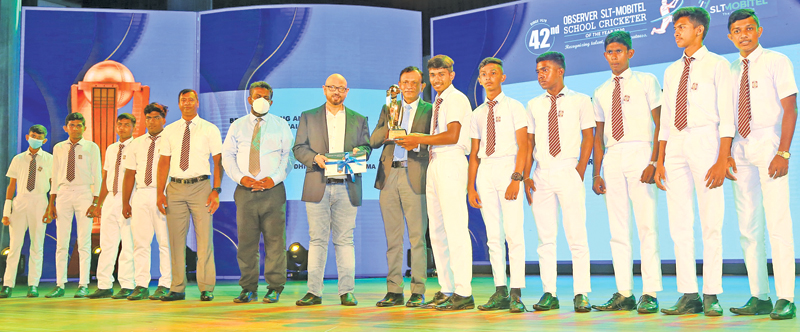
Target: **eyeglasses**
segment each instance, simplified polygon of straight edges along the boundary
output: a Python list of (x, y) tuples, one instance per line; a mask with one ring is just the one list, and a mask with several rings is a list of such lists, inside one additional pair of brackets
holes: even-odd
[(346, 87), (339, 87), (331, 85), (325, 85), (324, 87), (328, 89), (329, 91), (333, 92), (337, 91), (340, 92), (344, 92), (348, 90), (348, 88)]

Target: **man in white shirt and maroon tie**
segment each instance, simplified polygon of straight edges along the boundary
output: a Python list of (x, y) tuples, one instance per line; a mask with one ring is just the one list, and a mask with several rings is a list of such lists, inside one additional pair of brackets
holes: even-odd
[[(179, 104), (183, 117), (165, 128), (161, 145), (157, 181), (158, 208), (162, 215), (166, 213), (172, 260), (172, 283), (169, 294), (161, 297), (161, 301), (185, 300), (185, 288), (187, 283), (185, 251), (190, 215), (193, 222), (197, 241), (197, 279), (201, 301), (212, 301), (216, 277), (213, 244), (213, 230), (212, 217), (218, 208), (222, 172), (221, 157), (222, 143), (220, 131), (216, 125), (199, 117), (197, 112), (199, 105), (197, 92), (188, 88), (179, 92)], [(213, 160), (213, 188), (209, 180), (211, 173), (209, 162), (209, 155)], [(171, 180), (167, 187), (168, 175)]]
[[(730, 63), (722, 57), (709, 51), (702, 43), (708, 31), (710, 19), (709, 13), (699, 7), (683, 7), (673, 14), (676, 43), (684, 52), (683, 58), (671, 64), (665, 71), (659, 139), (660, 145), (655, 180), (658, 187), (666, 191), (670, 230), (675, 249), (677, 282), (678, 293), (684, 293), (674, 306), (660, 310), (667, 315), (693, 314), (702, 312), (707, 316), (722, 316), (722, 310), (716, 295), (722, 293), (722, 229), (724, 213), (724, 194), (722, 187), (726, 173), (732, 138), (735, 133), (733, 114)], [(693, 195), (696, 191), (703, 241), (703, 299), (698, 293), (694, 244), (694, 212)]]
[[(538, 254), (544, 293), (537, 304), (533, 306), (535, 310), (542, 311), (560, 308), (556, 290), (556, 246), (558, 226), (558, 207), (561, 207), (564, 231), (572, 254), (573, 282), (574, 297), (573, 304), (575, 312), (591, 312), (588, 295), (591, 291), (590, 278), (590, 260), (586, 227), (585, 188), (583, 182), (584, 173), (590, 158), (594, 138), (593, 131), (596, 124), (589, 96), (570, 90), (564, 85), (565, 61), (563, 54), (556, 52), (546, 52), (537, 57), (536, 61), (538, 81), (545, 93), (529, 101), (527, 107), (534, 131), (529, 136), (529, 143), (533, 148), (532, 157), (525, 168), (525, 191), (533, 213), (539, 238)], [(527, 179), (533, 161), (537, 162), (531, 177)]]
[[(97, 205), (92, 212), (92, 217), (101, 217), (100, 238), (101, 253), (97, 265), (97, 275), (98, 283), (97, 290), (86, 297), (93, 299), (110, 297), (114, 299), (127, 298), (133, 291), (134, 285), (134, 273), (133, 248), (130, 219), (122, 216), (122, 185), (125, 170), (122, 163), (125, 158), (125, 149), (131, 142), (133, 130), (136, 120), (134, 116), (128, 113), (122, 113), (117, 118), (115, 130), (120, 139), (106, 148), (103, 176), (103, 185)], [(113, 294), (114, 268), (118, 260), (119, 265), (118, 270), (118, 276), (121, 289), (117, 294)], [(120, 246), (120, 241), (122, 250), (117, 257)]]
[[(654, 74), (633, 71), (630, 67), (630, 59), (634, 54), (630, 33), (626, 31), (615, 31), (606, 36), (604, 55), (612, 71), (612, 77), (595, 90), (593, 101), (597, 126), (595, 136), (593, 167), (593, 191), (599, 195), (605, 195), (611, 235), (611, 247), (617, 291), (607, 303), (592, 308), (603, 311), (628, 310), (637, 309), (639, 313), (655, 313), (659, 310), (656, 293), (662, 289), (657, 227), (657, 196), (653, 178), (659, 145), (652, 143), (658, 139), (661, 101), (661, 87)], [(640, 245), (643, 292), (638, 304), (633, 294), (633, 273), (631, 206), (633, 209)]]
[[(514, 313), (520, 313), (526, 310), (521, 298), (521, 289), (525, 287), (525, 266), (524, 219), (522, 198), (518, 197), (521, 192), (522, 173), (529, 155), (528, 145), (529, 119), (523, 104), (507, 96), (502, 91), (502, 82), (506, 79), (502, 60), (491, 57), (483, 59), (479, 65), (479, 82), (485, 89), (486, 101), (473, 112), (471, 123), (471, 150), (468, 173), (468, 196), (470, 205), (475, 208), (480, 208), (486, 229), (490, 258), (496, 291), (484, 305), (479, 305), (478, 309), (483, 311), (498, 310), (508, 310)], [(510, 293), (506, 277), (506, 241), (508, 245), (510, 272)]]
[[(136, 289), (126, 298), (130, 300), (140, 300), (144, 299), (157, 300), (168, 293), (172, 278), (169, 239), (166, 216), (159, 211), (156, 205), (157, 198), (156, 187), (156, 181), (159, 157), (159, 147), (164, 127), (167, 107), (158, 103), (151, 103), (145, 107), (144, 112), (147, 134), (133, 139), (126, 151), (126, 157), (122, 164), (126, 170), (122, 187), (123, 217), (131, 219), (131, 231), (133, 239), (133, 257)], [(154, 235), (158, 245), (160, 275), (156, 291), (150, 296), (148, 285), (151, 279), (151, 246)]]
[[(791, 144), (797, 119), (796, 97), (798, 92), (792, 63), (788, 57), (780, 53), (763, 48), (758, 42), (763, 30), (753, 9), (740, 9), (730, 14), (728, 21), (729, 38), (740, 51), (740, 57), (730, 65), (734, 82), (733, 87), (737, 129), (732, 145), (732, 157), (728, 160), (735, 173), (735, 181), (732, 182), (741, 235), (740, 239), (750, 282), (751, 298), (743, 307), (730, 309), (734, 314), (747, 315), (769, 314), (772, 319), (790, 319), (796, 317), (796, 308), (793, 302), (795, 286), (795, 265), (788, 171)], [(764, 239), (765, 224), (768, 231), (771, 245), (775, 284), (778, 300), (773, 308), (769, 293), (769, 284)]]

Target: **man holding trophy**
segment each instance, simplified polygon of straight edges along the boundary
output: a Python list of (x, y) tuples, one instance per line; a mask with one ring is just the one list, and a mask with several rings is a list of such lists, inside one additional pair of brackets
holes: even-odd
[[(429, 160), (427, 145), (405, 148), (395, 143), (394, 138), (412, 133), (425, 133), (429, 131), (432, 112), (432, 105), (418, 97), (426, 85), (422, 81), (422, 72), (418, 67), (408, 66), (401, 71), (399, 85), (392, 85), (387, 92), (387, 103), (382, 109), (378, 122), (371, 135), (370, 144), (373, 149), (384, 146), (378, 166), (375, 184), (375, 188), (381, 190), (379, 200), (386, 234), (388, 271), (386, 296), (375, 305), (379, 307), (388, 307), (403, 304), (404, 298), (403, 292), (404, 282), (402, 273), (404, 233), (406, 225), (411, 248), (411, 297), (405, 305), (409, 307), (420, 307), (424, 302), (425, 284), (427, 277), (427, 248), (425, 234), (428, 224), (425, 190), (426, 184), (425, 177)], [(397, 98), (402, 90), (401, 98)]]

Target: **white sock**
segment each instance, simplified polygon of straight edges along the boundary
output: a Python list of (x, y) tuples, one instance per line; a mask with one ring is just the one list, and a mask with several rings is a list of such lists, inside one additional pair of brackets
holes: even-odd
[(627, 297), (631, 297), (632, 295), (632, 291), (630, 290), (626, 290), (625, 291), (621, 291), (617, 292), (619, 293), (623, 296), (627, 298)]
[(756, 296), (754, 297), (756, 297), (760, 300), (765, 301), (769, 299), (769, 294), (765, 293), (766, 294), (760, 294)]

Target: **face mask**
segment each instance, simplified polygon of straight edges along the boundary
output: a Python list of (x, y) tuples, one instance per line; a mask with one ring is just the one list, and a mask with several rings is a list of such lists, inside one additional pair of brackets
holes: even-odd
[(270, 104), (266, 99), (262, 98), (258, 98), (253, 102), (252, 107), (253, 111), (260, 115), (263, 115), (268, 113), (271, 105)]
[(27, 141), (32, 149), (39, 149), (43, 144), (43, 140), (41, 140), (33, 138), (29, 138)]

